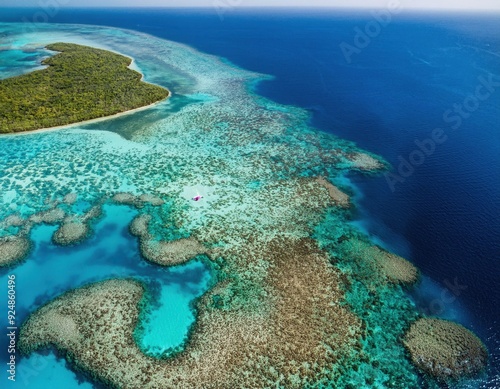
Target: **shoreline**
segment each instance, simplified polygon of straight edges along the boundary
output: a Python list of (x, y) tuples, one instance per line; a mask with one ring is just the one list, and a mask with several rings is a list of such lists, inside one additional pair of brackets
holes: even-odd
[(63, 129), (68, 129), (73, 126), (77, 126), (90, 124), (99, 122), (124, 116), (148, 109), (153, 107), (167, 100), (172, 96), (172, 92), (167, 88), (164, 88), (168, 90), (169, 94), (165, 99), (156, 102), (148, 105), (121, 112), (111, 115), (87, 120), (80, 122), (71, 123), (63, 125), (58, 126), (25, 131), (10, 133), (0, 134), (0, 138), (4, 137), (13, 136), (20, 136), (33, 134), (38, 133), (42, 133), (55, 131)]
[[(100, 117), (79, 122), (70, 123), (62, 125), (31, 130), (9, 133), (0, 133), (0, 137), (25, 135), (48, 132), (69, 128), (72, 126), (91, 124), (110, 119), (114, 119), (123, 116), (151, 108), (167, 100), (172, 97), (172, 91), (166, 87), (162, 87), (168, 91), (168, 96), (164, 99), (160, 100), (148, 105), (121, 112), (111, 115)], [(157, 86), (158, 85), (145, 81), (145, 75), (140, 70), (136, 63), (135, 58), (113, 50), (98, 48), (100, 47), (88, 46), (112, 52), (130, 59), (130, 64), (126, 67), (142, 75), (140, 81), (148, 84)]]

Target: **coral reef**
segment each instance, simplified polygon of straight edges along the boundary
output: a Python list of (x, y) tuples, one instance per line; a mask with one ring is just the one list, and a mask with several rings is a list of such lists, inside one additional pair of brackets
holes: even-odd
[(358, 153), (350, 153), (347, 157), (352, 163), (352, 167), (358, 169), (368, 171), (378, 170), (383, 168), (382, 163), (378, 160), (370, 155), (365, 153), (361, 153), (357, 152)]
[(409, 261), (401, 257), (394, 254), (388, 252), (377, 247), (373, 248), (380, 251), (383, 255), (383, 259), (378, 262), (381, 268), (384, 273), (392, 282), (410, 285), (414, 284), (418, 281), (419, 275), (418, 269)]
[(358, 277), (364, 278), (373, 290), (381, 284), (388, 283), (408, 285), (413, 285), (419, 280), (419, 273), (417, 268), (407, 260), (370, 243), (363, 239), (353, 237), (340, 243), (339, 248), (343, 255), (350, 256), (358, 265)]
[(64, 246), (77, 245), (90, 236), (91, 231), (90, 224), (95, 220), (102, 216), (102, 203), (100, 202), (93, 206), (83, 215), (67, 215), (61, 220), (62, 222), (54, 234), (52, 240), (54, 244)]
[(83, 215), (81, 219), (83, 224), (84, 223), (88, 223), (93, 221), (93, 220), (97, 219), (102, 216), (102, 212), (103, 212), (101, 204), (96, 204), (98, 205), (95, 205)]
[(30, 249), (30, 242), (26, 237), (22, 236), (10, 236), (6, 237), (0, 237), (0, 267), (10, 266), (20, 261), (26, 257)]
[[(362, 322), (362, 334), (359, 348), (353, 356), (350, 364), (345, 366), (344, 372), (334, 386), (340, 388), (420, 388), (418, 373), (407, 357), (407, 352), (400, 340), (406, 329), (417, 316), (413, 303), (409, 300), (404, 286), (390, 280), (377, 263), (383, 260), (386, 252), (379, 249), (358, 233), (353, 226), (345, 222), (345, 212), (340, 208), (330, 208), (321, 222), (315, 227), (314, 236), (322, 248), (328, 249), (331, 254), (331, 261), (341, 274), (341, 287), (345, 294), (345, 303)], [(331, 387), (330, 382), (323, 382), (324, 387)]]
[[(90, 233), (89, 223), (98, 218), (102, 215), (102, 204), (99, 203), (94, 206), (83, 215), (69, 215), (62, 209), (57, 207), (58, 202), (55, 202), (50, 209), (33, 214), (26, 220), (16, 215), (11, 215), (5, 219), (0, 223), (0, 227), (6, 229), (10, 227), (19, 227), (18, 237), (11, 237), (7, 240), (10, 251), (15, 246), (24, 246), (25, 240), (29, 241), (28, 237), (34, 226), (42, 223), (60, 226), (53, 236), (53, 243), (60, 245), (74, 245), (79, 243), (85, 239)], [(63, 201), (64, 204), (72, 204), (72, 199), (70, 202)], [(6, 260), (6, 262), (12, 262), (12, 260)], [(24, 258), (24, 254), (19, 257)]]
[(77, 200), (78, 199), (78, 195), (76, 193), (72, 192), (71, 192), (64, 196), (64, 197), (62, 201), (65, 204), (70, 205), (74, 204)]
[(24, 225), (25, 221), (23, 218), (18, 215), (13, 214), (15, 215), (10, 215), (4, 219), (0, 222), (0, 226), (3, 228), (16, 227), (20, 227)]
[(326, 188), (331, 199), (338, 205), (342, 207), (349, 207), (350, 203), (349, 196), (332, 184), (323, 177), (318, 177), (317, 182), (322, 186)]
[[(135, 282), (122, 280), (109, 280), (71, 292), (68, 292), (37, 311), (24, 323), (21, 331), (19, 348), (25, 352), (43, 345), (54, 343), (61, 349), (93, 347), (95, 352), (99, 344), (91, 344), (99, 335), (103, 341), (107, 342), (106, 346), (110, 346), (109, 342), (113, 340), (108, 335), (115, 336), (113, 329), (117, 328), (124, 329), (128, 323), (125, 321), (137, 315), (137, 307), (143, 292), (142, 287)], [(89, 318), (94, 318), (95, 323), (85, 322)], [(93, 332), (101, 326), (100, 334)], [(113, 350), (109, 349), (103, 353), (113, 353)], [(38, 321), (43, 316), (43, 323)], [(112, 316), (116, 320), (110, 320)], [(38, 343), (35, 347), (32, 343)]]
[(138, 202), (138, 198), (134, 195), (130, 193), (120, 192), (121, 193), (116, 193), (112, 198), (113, 201), (120, 204), (130, 205), (135, 206)]
[[(57, 205), (40, 204), (40, 198), (60, 198), (74, 191), (82, 202), (96, 205), (84, 216), (68, 215), (56, 234), (62, 242), (77, 242), (88, 234), (90, 221), (100, 214), (99, 200), (111, 197), (114, 202), (141, 209), (128, 228), (139, 240), (143, 257), (160, 265), (179, 264), (198, 254), (207, 253), (217, 268), (217, 284), (196, 302), (197, 320), (182, 351), (163, 361), (143, 355), (134, 340), (134, 331), (141, 317), (143, 286), (133, 281), (107, 281), (66, 293), (33, 313), (23, 327), (19, 344), (26, 353), (50, 343), (67, 352), (69, 362), (112, 387), (130, 388), (339, 387), (400, 387), (417, 382), (416, 368), (405, 358), (405, 348), (398, 340), (415, 313), (401, 286), (415, 282), (417, 272), (410, 263), (377, 247), (347, 227), (349, 197), (331, 183), (350, 170), (380, 170), (384, 162), (361, 152), (355, 145), (307, 127), (307, 113), (295, 107), (284, 107), (251, 94), (251, 86), (264, 76), (244, 71), (185, 47), (132, 32), (93, 28), (84, 37), (139, 59), (156, 80), (175, 79), (179, 94), (199, 96), (177, 110), (162, 104), (149, 113), (153, 119), (130, 118), (134, 131), (123, 138), (116, 123), (94, 125), (92, 132), (75, 128), (67, 132), (38, 134), (35, 142), (14, 137), (2, 139), (4, 149), (13, 150), (3, 159), (10, 178), (0, 182), (4, 205), (10, 200), (37, 212)], [(326, 228), (332, 236), (320, 249), (311, 237), (316, 226), (324, 221), (328, 209), (337, 215)], [(55, 38), (50, 26), (41, 26), (36, 38), (37, 42)], [(68, 36), (80, 38), (80, 27), (58, 26)], [(0, 209), (1, 218), (7, 216), (7, 205)], [(196, 202), (190, 200), (199, 193), (203, 198)]]
[(53, 206), (49, 209), (31, 215), (25, 225), (29, 224), (34, 225), (43, 223), (50, 224), (57, 224), (63, 221), (66, 216), (66, 214), (64, 210), (60, 208), (57, 208), (57, 202), (51, 205)]
[(419, 368), (439, 380), (456, 379), (476, 374), (486, 367), (488, 356), (487, 351), (481, 340), (470, 331), (461, 325), (445, 320), (433, 318), (420, 318), (411, 325), (404, 337), (403, 342), (411, 357), (412, 362)]
[(119, 204), (134, 206), (138, 208), (141, 208), (148, 204), (152, 206), (160, 206), (164, 204), (164, 200), (157, 196), (150, 194), (143, 194), (137, 196), (131, 193), (124, 192), (120, 192), (115, 194), (112, 198), (113, 201)]
[(141, 194), (138, 199), (143, 203), (148, 203), (152, 205), (153, 206), (160, 206), (164, 204), (164, 200), (156, 196), (149, 194)]
[(40, 220), (42, 223), (53, 224), (60, 223), (64, 219), (66, 215), (64, 211), (62, 209), (58, 208), (54, 208), (47, 211), (43, 212), (39, 214)]
[(146, 214), (144, 215), (140, 215), (134, 218), (129, 227), (129, 230), (132, 235), (139, 237), (144, 237), (148, 235), (148, 227), (149, 223), (151, 220), (151, 216)]
[(129, 230), (131, 234), (138, 237), (140, 242), (139, 247), (142, 256), (149, 261), (164, 266), (170, 266), (179, 265), (186, 262), (196, 256), (208, 253), (207, 248), (193, 237), (177, 239), (172, 241), (158, 240), (153, 237), (149, 232), (149, 226), (152, 216), (147, 214), (143, 214), (135, 217), (129, 226)]
[(64, 246), (69, 245), (75, 245), (81, 242), (87, 237), (89, 233), (89, 229), (88, 225), (78, 220), (68, 221), (61, 224), (57, 231), (53, 234), (53, 241), (55, 244)]
[[(174, 387), (181, 388), (206, 387), (233, 388), (236, 381), (240, 387), (266, 387), (279, 385), (292, 388), (301, 388), (314, 382), (319, 376), (334, 380), (341, 374), (332, 367), (349, 356), (359, 337), (361, 322), (342, 305), (334, 302), (343, 299), (338, 284), (339, 273), (329, 262), (327, 257), (308, 239), (276, 239), (269, 243), (257, 256), (264, 255), (272, 265), (264, 275), (265, 285), (245, 285), (246, 296), (235, 296), (231, 298), (250, 301), (256, 298), (263, 299), (265, 304), (254, 305), (242, 304), (221, 309), (213, 306), (214, 298), (228, 292), (236, 281), (221, 282), (197, 303), (200, 310), (195, 330), (185, 350), (176, 356), (165, 360), (157, 360), (142, 354), (133, 340), (133, 332), (139, 316), (138, 304), (143, 294), (143, 288), (134, 281), (112, 280), (91, 285), (65, 294), (33, 313), (21, 329), (20, 347), (26, 354), (45, 345), (52, 344), (71, 355), (77, 366), (91, 372), (94, 377), (108, 384), (125, 388), (142, 388)], [(57, 322), (54, 318), (65, 323), (65, 331), (61, 333)]]
[(155, 239), (142, 236), (140, 243), (140, 251), (144, 258), (151, 262), (164, 266), (172, 266), (184, 263), (196, 256), (207, 253), (207, 249), (194, 238), (187, 238), (171, 241), (156, 241)]

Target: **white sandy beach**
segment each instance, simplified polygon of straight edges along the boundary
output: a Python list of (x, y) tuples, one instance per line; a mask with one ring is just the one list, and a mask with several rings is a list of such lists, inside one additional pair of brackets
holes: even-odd
[[(95, 123), (128, 115), (151, 108), (159, 104), (164, 101), (164, 99), (149, 105), (118, 113), (113, 115), (87, 120), (85, 121), (72, 123), (64, 125), (34, 130), (31, 130), (13, 133), (0, 134), (0, 136), (17, 136), (28, 135), (36, 133), (48, 132), (63, 129), (67, 129), (72, 127), (90, 124)], [(165, 99), (168, 99), (172, 96), (172, 92), (169, 90), (169, 96)]]

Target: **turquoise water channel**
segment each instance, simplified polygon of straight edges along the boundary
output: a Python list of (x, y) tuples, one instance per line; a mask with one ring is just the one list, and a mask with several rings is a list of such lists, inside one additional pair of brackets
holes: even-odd
[[(182, 266), (164, 268), (150, 264), (140, 257), (137, 239), (128, 233), (128, 225), (137, 214), (137, 210), (126, 206), (104, 205), (104, 217), (94, 226), (95, 233), (87, 240), (78, 246), (70, 247), (60, 247), (53, 244), (50, 239), (57, 226), (40, 225), (30, 233), (34, 244), (33, 250), (26, 261), (11, 271), (1, 270), (0, 284), (6, 287), (8, 274), (14, 274), (16, 278), (17, 302), (17, 324), (20, 325), (32, 311), (68, 290), (80, 287), (86, 284), (112, 278), (134, 278), (144, 283), (148, 291), (148, 310), (143, 316), (141, 325), (144, 330), (137, 334), (137, 341), (142, 350), (152, 356), (160, 356), (167, 351), (181, 348), (195, 319), (192, 307), (193, 301), (207, 290), (211, 277), (210, 271), (201, 259), (195, 259)], [(57, 357), (52, 352), (45, 355), (34, 353), (29, 358), (21, 359), (17, 366), (18, 371), (17, 382), (25, 382), (32, 388), (64, 387), (69, 389), (92, 387), (75, 374), (67, 369), (65, 360)], [(6, 317), (6, 313), (2, 305), (2, 317)], [(57, 386), (58, 381), (64, 385)]]

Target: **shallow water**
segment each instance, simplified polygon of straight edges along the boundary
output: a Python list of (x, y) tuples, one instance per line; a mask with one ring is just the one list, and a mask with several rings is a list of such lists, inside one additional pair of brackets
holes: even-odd
[[(94, 233), (90, 239), (75, 247), (57, 247), (51, 241), (52, 235), (57, 227), (44, 225), (35, 228), (30, 234), (35, 246), (27, 260), (9, 272), (2, 270), (0, 280), (3, 285), (7, 285), (7, 275), (15, 275), (17, 295), (16, 304), (16, 321), (19, 326), (32, 311), (68, 290), (91, 283), (111, 278), (132, 278), (142, 281), (150, 290), (149, 309), (145, 315), (144, 331), (138, 336), (139, 346), (150, 355), (159, 357), (166, 350), (182, 348), (194, 319), (191, 303), (208, 289), (211, 271), (199, 260), (194, 260), (182, 266), (163, 268), (148, 263), (139, 255), (137, 239), (128, 233), (128, 225), (138, 211), (125, 206), (107, 205), (103, 208), (105, 216), (95, 225)], [(79, 381), (85, 378), (69, 372), (65, 360), (55, 359), (54, 354), (42, 355), (36, 352), (34, 355), (23, 359), (17, 364), (18, 373), (17, 380), (22, 383), (27, 382), (29, 387), (37, 388), (60, 387), (55, 385), (58, 381), (65, 388), (85, 388), (93, 386), (85, 383), (80, 386)], [(1, 349), (7, 349), (7, 342), (3, 338), (0, 343)], [(5, 318), (8, 312), (2, 307), (0, 314)], [(1, 355), (4, 362), (5, 355)]]

